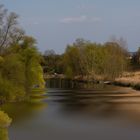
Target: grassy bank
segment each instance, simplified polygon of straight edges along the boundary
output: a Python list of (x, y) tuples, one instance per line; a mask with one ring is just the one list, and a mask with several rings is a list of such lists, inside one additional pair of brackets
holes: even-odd
[(116, 78), (116, 81), (115, 79), (114, 84), (122, 86), (131, 87), (135, 89), (140, 90), (140, 71), (135, 71), (137, 72), (125, 72), (120, 78)]
[[(132, 87), (133, 89), (140, 90), (140, 71), (135, 71), (137, 72), (127, 72), (123, 73), (123, 75), (121, 77), (117, 78), (116, 79), (111, 81), (104, 78), (105, 77), (99, 76), (95, 76), (94, 78), (90, 76), (76, 76), (73, 78), (68, 78), (74, 81), (86, 83), (89, 82), (87, 83), (91, 82), (94, 83), (98, 83), (111, 84), (121, 86), (128, 87)], [(45, 76), (45, 80), (50, 79), (56, 78), (63, 79), (69, 79), (64, 75), (45, 75), (44, 78)]]
[(59, 74), (55, 75), (54, 74), (50, 75), (48, 74), (44, 74), (44, 78), (46, 81), (50, 79), (57, 79), (68, 80), (79, 83), (85, 83), (100, 84), (112, 84), (113, 82), (104, 78), (104, 77), (99, 75), (89, 76), (82, 76), (78, 75), (80, 76), (71, 77), (67, 77), (67, 76), (63, 74)]

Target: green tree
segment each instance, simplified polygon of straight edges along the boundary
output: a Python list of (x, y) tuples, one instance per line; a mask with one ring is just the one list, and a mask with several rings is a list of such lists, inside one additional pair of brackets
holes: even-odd
[(44, 88), (45, 84), (43, 77), (43, 71), (40, 63), (42, 58), (36, 46), (37, 44), (36, 40), (32, 37), (24, 35), (26, 34), (19, 27), (17, 23), (18, 18), (17, 14), (13, 13), (9, 13), (5, 10), (3, 6), (0, 6), (0, 88), (0, 103), (2, 103), (6, 101), (17, 101), (24, 100), (34, 87), (43, 88)]
[(77, 39), (73, 44), (68, 46), (65, 52), (64, 56), (65, 68), (66, 74), (67, 74), (72, 77), (79, 76), (87, 76), (93, 79), (97, 79), (97, 77), (102, 77), (102, 79), (114, 79), (122, 74), (122, 72), (126, 69), (127, 61), (127, 57), (126, 53), (127, 51), (117, 43), (115, 42), (110, 42), (103, 44), (91, 43), (93, 42), (82, 40), (84, 39)]
[(126, 57), (127, 58), (124, 51), (122, 47), (120, 47), (117, 43), (111, 42), (109, 42), (105, 44), (105, 49), (107, 52), (106, 51), (106, 55), (107, 53), (105, 66), (104, 69), (105, 67), (104, 71), (105, 69), (104, 74), (105, 74), (107, 78), (112, 79), (113, 79), (119, 76), (123, 73), (124, 70), (125, 72), (127, 65), (127, 61)]
[(40, 54), (35, 46), (36, 46), (36, 40), (31, 37), (27, 37), (27, 36), (22, 40), (22, 44), (20, 44), (21, 48), (20, 52), (19, 52), (21, 56), (21, 60), (24, 65), (25, 69), (25, 86), (26, 92), (28, 92), (32, 89), (34, 85), (38, 85), (40, 88), (44, 88), (45, 83), (43, 77), (43, 72), (40, 62), (41, 64), (41, 54)]

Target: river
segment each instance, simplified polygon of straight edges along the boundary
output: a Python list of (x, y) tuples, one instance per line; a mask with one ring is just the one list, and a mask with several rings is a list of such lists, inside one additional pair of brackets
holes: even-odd
[(42, 97), (34, 97), (31, 101), (19, 103), (13, 103), (7, 104), (2, 106), (2, 108), (13, 120), (11, 125), (9, 129), (9, 139), (12, 140), (140, 140), (140, 92), (127, 88), (115, 86), (100, 84), (77, 83), (69, 80), (54, 79), (48, 80), (46, 84), (47, 88), (46, 94), (42, 95)]

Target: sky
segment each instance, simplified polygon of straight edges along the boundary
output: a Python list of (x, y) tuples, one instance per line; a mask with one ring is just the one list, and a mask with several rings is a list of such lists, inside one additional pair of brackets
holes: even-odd
[(5, 8), (6, 8), (11, 12), (16, 12), (20, 16), (19, 21), (20, 24), (26, 32), (27, 34), (32, 36), (36, 38), (38, 43), (38, 47), (40, 51), (44, 51), (50, 49), (54, 49), (58, 53), (63, 53), (67, 45), (72, 43), (78, 38), (83, 38), (90, 41), (99, 43), (103, 43), (109, 40), (111, 36), (115, 36), (118, 38), (123, 37), (127, 42), (129, 51), (136, 51), (140, 44), (140, 0), (0, 0), (0, 4), (4, 4)]

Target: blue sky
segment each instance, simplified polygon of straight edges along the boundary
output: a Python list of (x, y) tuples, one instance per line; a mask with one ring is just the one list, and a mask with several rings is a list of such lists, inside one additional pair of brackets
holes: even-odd
[(34, 36), (38, 42), (38, 46), (39, 50), (43, 51), (49, 49), (54, 49), (58, 53), (64, 52), (66, 45), (74, 42), (76, 38), (82, 38), (96, 42), (101, 42), (103, 43), (109, 40), (109, 38), (114, 34), (117, 38), (122, 37), (127, 40), (128, 47), (130, 51), (135, 51), (140, 45), (140, 0), (0, 0), (0, 3), (5, 5), (5, 6), (9, 11), (13, 11), (20, 15), (19, 21), (22, 26), (25, 30), (27, 34)]

